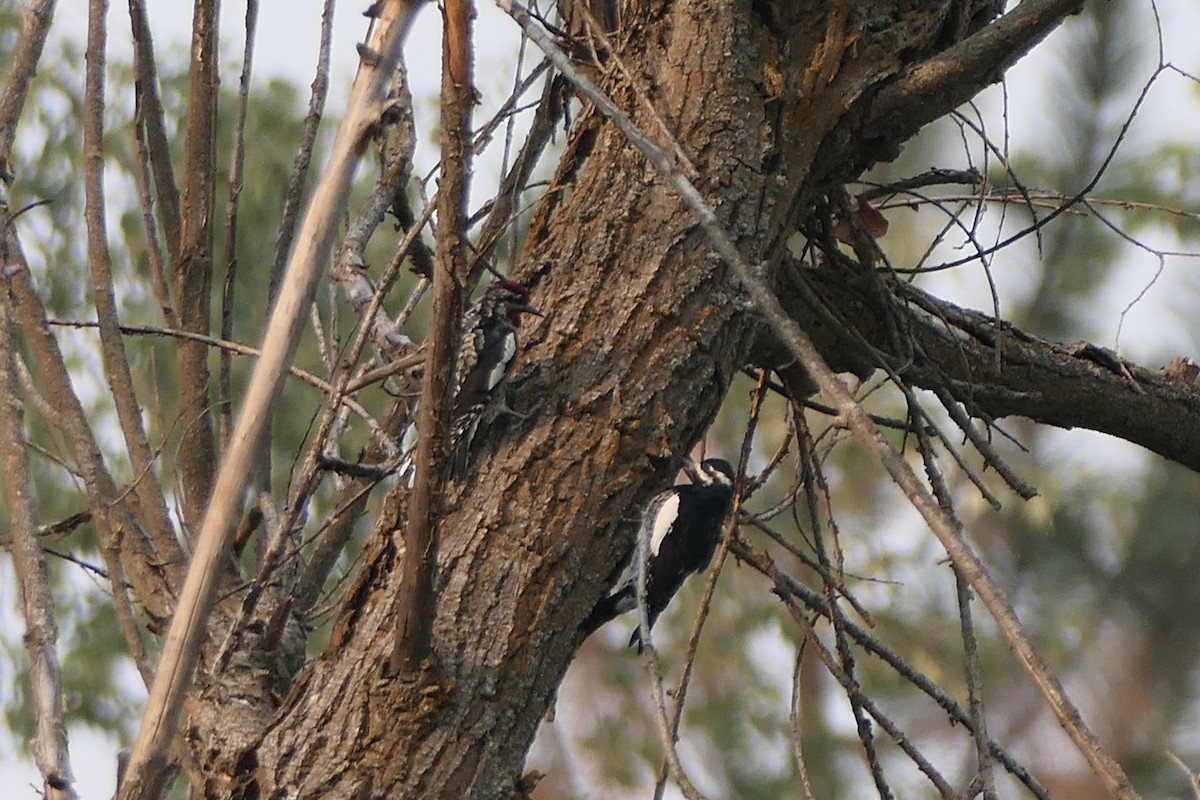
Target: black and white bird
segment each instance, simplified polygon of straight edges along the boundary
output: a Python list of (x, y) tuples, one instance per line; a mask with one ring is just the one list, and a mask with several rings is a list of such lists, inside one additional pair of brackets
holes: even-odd
[[(677, 485), (655, 496), (643, 512), (638, 537), (648, 537), (649, 543), (646, 571), (646, 600), (648, 620), (651, 628), (689, 575), (707, 568), (721, 537), (725, 518), (729, 512), (733, 497), (734, 469), (724, 459), (707, 459), (700, 464), (696, 483)], [(618, 615), (636, 608), (637, 604), (637, 549), (617, 584), (619, 588), (598, 603), (581, 627), (585, 637)], [(629, 643), (641, 652), (643, 645), (639, 629), (635, 629)]]
[(503, 397), (503, 385), (518, 349), (517, 332), (522, 314), (528, 313), (542, 316), (529, 302), (529, 289), (519, 283), (501, 278), (491, 284), (480, 299), (464, 313), (459, 350), (452, 388), (454, 396), (451, 436), (451, 449), (454, 474), (459, 477), (465, 474), (473, 439), (483, 416), (498, 397), (497, 412), (509, 411)]

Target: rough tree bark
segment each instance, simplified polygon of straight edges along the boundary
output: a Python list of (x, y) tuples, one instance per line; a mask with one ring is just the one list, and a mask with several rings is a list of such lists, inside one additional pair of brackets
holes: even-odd
[[(715, 415), (733, 375), (747, 363), (773, 364), (771, 338), (679, 199), (616, 130), (598, 116), (587, 114), (577, 124), (556, 182), (531, 233), (518, 278), (534, 287), (534, 301), (548, 316), (527, 327), (512, 402), (530, 416), (495, 426), (471, 477), (445, 498), (437, 565), (432, 657), (417, 681), (405, 681), (388, 671), (402, 561), (405, 490), (397, 487), (371, 537), (325, 653), (297, 675), (300, 636), (286, 636), (272, 655), (255, 649), (255, 635), (215, 674), (209, 648), (189, 700), (185, 734), (193, 775), (212, 797), (511, 797), (533, 735), (578, 645), (576, 630), (629, 541), (629, 515), (668, 475)], [(646, 88), (660, 121), (676, 136), (695, 173), (692, 177), (750, 262), (761, 262), (784, 298), (800, 278), (786, 255), (785, 242), (825, 198), (871, 163), (890, 156), (920, 127), (976, 93), (1080, 3), (1076, 0), (1027, 0), (997, 22), (993, 0), (918, 3), (663, 0), (625, 5), (616, 53)], [(861, 274), (823, 273), (829, 305), (881, 350), (888, 340)], [(977, 374), (996, 356), (991, 346), (951, 347), (934, 333), (910, 362), (915, 381)], [(657, 136), (662, 124), (618, 77), (608, 77), (606, 87), (643, 129)], [(998, 390), (974, 396), (982, 411), (1030, 414), (1015, 394)], [(821, 340), (831, 361), (866, 368), (836, 333)], [(802, 325), (818, 333), (828, 330), (819, 312), (798, 299), (789, 305)], [(209, 625), (218, 644), (232, 612), (222, 607)], [(1052, 359), (1055, 349), (1013, 336), (1007, 341)], [(914, 303), (892, 304), (882, 311), (926, 319)], [(1043, 416), (1056, 424), (1090, 424), (1084, 408), (1074, 417)], [(1105, 381), (1092, 364), (1077, 379)]]

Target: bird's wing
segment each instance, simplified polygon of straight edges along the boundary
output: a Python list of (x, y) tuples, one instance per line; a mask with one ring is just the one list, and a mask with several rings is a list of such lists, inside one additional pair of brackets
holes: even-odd
[(680, 501), (680, 493), (675, 490), (668, 490), (656, 496), (648, 507), (639, 536), (645, 535), (647, 526), (651, 526), (649, 545), (649, 551), (652, 556), (657, 556), (664, 539), (678, 517)]

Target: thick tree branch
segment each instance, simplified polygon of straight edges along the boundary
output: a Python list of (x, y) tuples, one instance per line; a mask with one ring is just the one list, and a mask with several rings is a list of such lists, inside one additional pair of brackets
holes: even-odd
[[(184, 156), (187, 167), (184, 182), (178, 258), (173, 264), (180, 327), (193, 333), (208, 334), (210, 330), (215, 201), (217, 172), (216, 153), (219, 50), (218, 45), (219, 2), (215, 0), (194, 0), (190, 78)], [(199, 343), (181, 342), (176, 351), (178, 407), (183, 419), (178, 461), (182, 497), (180, 501), (186, 537), (194, 544), (206, 503), (211, 494), (217, 462), (213, 426), (208, 348)]]
[(921, 299), (914, 310), (912, 331), (926, 354), (904, 373), (918, 385), (934, 385), (950, 377), (955, 395), (977, 414), (981, 411), (994, 418), (1017, 415), (1064, 428), (1082, 427), (1103, 432), (1139, 445), (1200, 472), (1200, 394), (1193, 385), (1124, 361), (1113, 352), (1084, 343), (1066, 345), (1034, 337), (1006, 324), (998, 325), (986, 314), (961, 309), (908, 287), (904, 294)]
[[(1200, 472), (1200, 393), (1191, 383), (1121, 360), (1112, 352), (1086, 344), (1065, 345), (1036, 337), (980, 312), (962, 309), (907, 284), (892, 283), (900, 301), (885, 305), (826, 270), (806, 270), (792, 274), (802, 275), (811, 293), (794, 284), (784, 290), (785, 305), (819, 342), (826, 357), (844, 364), (870, 365), (864, 344), (896, 363), (905, 364), (909, 354), (899, 352), (881, 321), (899, 314), (914, 346), (913, 357), (900, 374), (918, 387), (950, 390), (972, 415), (997, 419), (1013, 415), (1064, 428), (1083, 427), (1130, 441), (1182, 465)], [(858, 344), (837, 334), (835, 320), (862, 336)]]
[(882, 89), (872, 103), (865, 129), (885, 132), (899, 141), (907, 140), (922, 126), (949, 113), (976, 95), (985, 87), (1000, 80), (1007, 69), (1060, 24), (1064, 18), (1080, 11), (1084, 0), (1024, 0), (1010, 11), (965, 39), (904, 71), (897, 79)]

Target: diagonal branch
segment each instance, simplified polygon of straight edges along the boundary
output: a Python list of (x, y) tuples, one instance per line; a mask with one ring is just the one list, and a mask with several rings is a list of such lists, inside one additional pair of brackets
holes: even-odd
[(7, 183), (14, 178), (9, 158), (23, 107), (46, 41), (55, 6), (55, 0), (33, 0), (25, 5), (24, 30), (16, 49), (12, 56), (10, 70), (0, 96), (0, 181)]
[[(117, 554), (145, 610), (160, 621), (171, 615), (173, 595), (169, 587), (176, 584), (182, 573), (180, 562), (160, 559), (140, 523), (135, 520), (109, 471), (80, 399), (74, 390), (59, 343), (49, 327), (46, 310), (6, 208), (0, 203), (0, 262), (10, 266), (0, 273), (3, 289), (11, 292), (15, 317), (45, 392), (57, 411), (54, 419), (71, 451), (74, 466), (88, 492), (88, 502), (101, 546)], [(131, 651), (141, 646), (135, 641), (129, 640)]]

